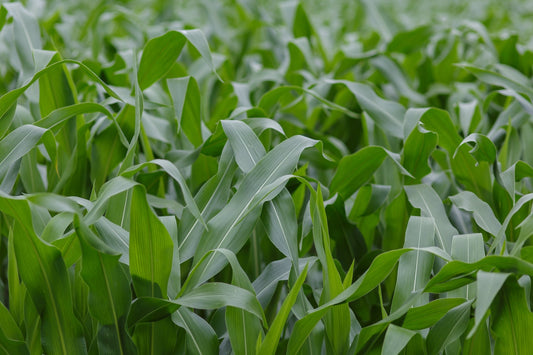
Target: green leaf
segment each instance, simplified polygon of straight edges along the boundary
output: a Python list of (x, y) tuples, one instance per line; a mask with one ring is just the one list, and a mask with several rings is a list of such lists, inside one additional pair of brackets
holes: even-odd
[(353, 301), (363, 296), (379, 285), (390, 273), (401, 255), (405, 254), (410, 249), (398, 249), (381, 254), (376, 257), (366, 272), (354, 283), (333, 299), (308, 313), (305, 317), (297, 321), (289, 340), (287, 352), (292, 354), (298, 352), (315, 326), (320, 320), (330, 309), (334, 305), (348, 301)]
[(133, 192), (131, 205), (130, 246), (130, 270), (137, 295), (141, 296), (162, 297), (166, 297), (168, 280), (172, 266), (172, 261), (173, 245), (172, 240), (167, 230), (151, 209), (147, 202), (145, 189), (140, 186), (135, 186)]
[(368, 146), (361, 149), (355, 153), (344, 157), (340, 160), (337, 171), (334, 176), (330, 184), (331, 194), (338, 193), (345, 199), (349, 197), (354, 193), (371, 178), (387, 156), (389, 156), (404, 175), (411, 175), (403, 168), (399, 162), (399, 156), (379, 146)]
[(193, 45), (200, 53), (214, 71), (211, 54), (206, 39), (200, 30), (177, 31), (170, 31), (158, 37), (152, 38), (145, 46), (142, 55), (137, 76), (141, 90), (145, 90), (168, 73), (178, 58), (183, 48), (187, 41)]
[[(265, 155), (249, 173), (244, 178), (235, 194), (226, 206), (214, 217), (208, 222), (208, 232), (204, 234), (195, 255), (195, 265), (210, 249), (226, 248), (236, 252), (242, 247), (248, 238), (248, 232), (254, 225), (260, 211), (256, 207), (260, 206), (266, 197), (273, 198), (272, 192), (283, 186), (284, 180), (279, 179), (292, 172), (302, 151), (316, 144), (316, 141), (300, 136), (294, 136), (281, 143)], [(191, 287), (208, 279), (219, 271), (225, 264), (213, 254), (203, 266), (198, 281), (189, 285)]]
[(395, 355), (401, 352), (406, 346), (413, 337), (417, 335), (420, 336), (417, 332), (390, 324), (385, 335), (383, 342), (382, 355), (391, 354)]
[(439, 247), (449, 253), (451, 250), (452, 236), (458, 234), (458, 232), (450, 222), (447, 216), (443, 205), (438, 195), (430, 186), (424, 184), (422, 185), (413, 185), (404, 187), (410, 202), (415, 208), (420, 208), (422, 216), (432, 217), (435, 224), (436, 240)]
[(125, 329), (126, 314), (129, 310), (131, 301), (131, 292), (128, 278), (118, 261), (119, 255), (110, 255), (107, 247), (100, 240), (76, 215), (74, 221), (82, 250), (82, 277), (89, 287), (88, 305), (90, 311), (94, 318), (98, 320), (102, 326), (98, 334), (98, 344), (101, 351), (107, 351), (119, 354), (128, 354), (135, 351), (132, 341)]
[(29, 351), (25, 343), (23, 335), (19, 327), (15, 321), (7, 308), (0, 301), (0, 351), (4, 354), (9, 355), (10, 353), (17, 354), (29, 354)]
[(506, 283), (497, 300), (496, 306), (493, 309), (493, 318), (492, 331), (494, 335), (495, 342), (494, 349), (495, 353), (505, 352), (509, 354), (525, 354), (529, 353), (533, 344), (533, 339), (529, 330), (533, 328), (533, 315), (530, 311), (526, 301), (526, 296), (523, 288), (519, 286), (513, 277)]
[(459, 261), (452, 261), (443, 266), (441, 270), (430, 280), (425, 289), (425, 292), (445, 292), (475, 281), (472, 274), (479, 270), (492, 271), (495, 267), (500, 271), (507, 271), (533, 276), (533, 264), (518, 258), (509, 256), (501, 256), (489, 255), (474, 263), (466, 263)]
[(476, 222), (481, 228), (496, 237), (501, 228), (501, 224), (495, 216), (489, 204), (483, 201), (470, 191), (463, 191), (458, 194), (449, 197), (452, 202), (460, 209), (473, 213), (473, 216)]
[(429, 354), (439, 354), (450, 344), (461, 336), (466, 330), (468, 326), (468, 323), (472, 301), (468, 301), (452, 309), (431, 328), (427, 336), (427, 345)]
[(230, 120), (222, 120), (221, 123), (225, 133), (231, 145), (233, 152), (235, 152), (235, 159), (241, 170), (246, 173), (250, 172), (264, 155), (266, 152), (261, 142), (251, 128), (242, 121)]
[(188, 77), (168, 79), (167, 83), (172, 99), (175, 114), (178, 124), (178, 132), (183, 131), (191, 143), (196, 147), (203, 143), (201, 126), (202, 124), (202, 119), (200, 99), (200, 92), (196, 80), (192, 77), (188, 76)]
[(43, 344), (45, 351), (52, 353), (65, 354), (75, 353), (80, 354), (86, 353), (84, 341), (79, 323), (74, 314), (68, 274), (60, 252), (54, 247), (40, 240), (35, 233), (32, 227), (32, 220), (30, 206), (22, 197), (16, 198), (0, 193), (0, 211), (12, 216), (16, 221), (13, 232), (14, 236), (14, 246), (18, 269), (22, 280), (27, 288), (32, 300), (41, 316)]
[(289, 258), (293, 263), (297, 264), (298, 260), (298, 245), (297, 234), (298, 228), (295, 209), (293, 201), (289, 192), (284, 189), (278, 196), (271, 201), (267, 202), (264, 211), (264, 222), (266, 231), (271, 242), (276, 246), (279, 251)]
[[(454, 260), (459, 260), (467, 263), (471, 263), (479, 261), (485, 256), (485, 252), (483, 240), (483, 236), (479, 233), (458, 235), (453, 237), (451, 254)], [(474, 299), (476, 296), (476, 285), (467, 285), (459, 289), (448, 292), (448, 297), (461, 297), (470, 300)]]
[[(457, 148), (456, 153), (464, 144), (471, 143), (475, 143), (474, 147), (469, 152), (475, 157), (478, 162), (487, 162), (491, 164), (495, 161), (497, 152), (496, 153), (496, 148), (492, 142), (487, 136), (477, 133), (473, 133), (466, 137)], [(455, 159), (455, 153), (454, 156)]]
[(279, 311), (271, 325), (268, 332), (262, 341), (260, 350), (257, 354), (262, 355), (275, 354), (278, 343), (284, 327), (292, 307), (294, 304), (307, 275), (307, 264), (306, 266), (298, 278), (285, 299)]
[[(398, 309), (410, 296), (412, 293), (424, 288), (429, 280), (433, 264), (433, 256), (418, 249), (401, 256), (399, 261), (398, 270), (398, 274), (391, 307), (391, 311)], [(433, 219), (428, 217), (420, 217), (412, 216), (409, 220), (405, 236), (404, 248), (412, 247), (417, 248), (429, 247), (434, 245), (435, 228)], [(428, 302), (430, 297), (426, 297), (422, 302)]]
[(458, 298), (441, 298), (433, 301), (425, 305), (409, 309), (402, 324), (403, 328), (415, 330), (428, 328), (432, 326), (446, 314), (451, 309), (465, 302), (464, 299)]
[[(232, 180), (237, 169), (237, 166), (232, 158), (233, 153), (232, 149), (225, 149), (221, 158), (217, 174), (206, 182), (200, 189), (196, 195), (194, 201), (198, 206), (202, 219), (209, 220), (225, 206), (230, 196), (230, 191)], [(195, 217), (189, 207), (184, 212), (179, 225), (179, 231), (178, 236), (180, 243), (179, 248), (180, 258), (183, 262), (193, 257), (200, 241), (205, 230), (199, 218)]]
[(186, 38), (181, 33), (174, 31), (170, 31), (161, 36), (153, 38), (145, 45), (139, 66), (138, 75), (137, 79), (141, 90), (148, 88), (165, 75), (170, 69), (179, 56), (186, 42)]
[(209, 323), (199, 316), (185, 307), (181, 307), (171, 315), (173, 323), (186, 330), (188, 337), (188, 348), (190, 351), (199, 355), (208, 354), (214, 354), (218, 352), (218, 339), (215, 332)]
[(8, 134), (5, 138), (0, 141), (0, 179), (3, 179), (9, 169), (13, 166), (15, 162), (21, 158), (31, 150), (32, 150), (39, 141), (45, 130), (41, 128), (31, 125), (24, 125), (19, 127)]
[(249, 291), (239, 287), (223, 283), (214, 282), (203, 284), (174, 300), (166, 300), (161, 298), (145, 297), (139, 297), (134, 302), (127, 323), (131, 325), (142, 322), (153, 322), (168, 316), (177, 310), (181, 306), (197, 309), (215, 309), (230, 306), (245, 310), (262, 320), (263, 318), (263, 311), (254, 294)]
[[(530, 88), (517, 81), (513, 78), (494, 71), (483, 69), (472, 65), (466, 64), (460, 64), (459, 66), (469, 71), (475, 75), (481, 80), (491, 85), (499, 86), (507, 88), (515, 91), (521, 93), (526, 94), (533, 101), (533, 89)], [(504, 70), (504, 66), (500, 66), (496, 69)]]
[(504, 283), (510, 275), (509, 273), (503, 273), (485, 272), (481, 270), (477, 272), (477, 299), (475, 313), (475, 324), (468, 334), (468, 338), (472, 337), (485, 319), (485, 317), (494, 299), (497, 295)]
[(342, 80), (327, 80), (326, 83), (337, 84), (343, 84), (353, 93), (362, 109), (368, 113), (368, 114), (380, 128), (392, 136), (392, 137), (403, 138), (402, 130), (403, 124), (403, 120), (405, 113), (405, 109), (403, 106), (396, 102), (383, 99), (377, 95), (371, 87), (365, 84)]
[(415, 127), (404, 142), (404, 148), (402, 154), (402, 164), (416, 179), (420, 179), (431, 172), (431, 168), (428, 163), (429, 158), (436, 146), (438, 136), (433, 132), (425, 130), (422, 126), (418, 124)]

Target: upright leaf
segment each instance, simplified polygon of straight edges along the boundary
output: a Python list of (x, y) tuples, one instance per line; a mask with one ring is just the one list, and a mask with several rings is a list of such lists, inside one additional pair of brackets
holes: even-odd
[(166, 297), (167, 291), (167, 285), (172, 265), (172, 255), (173, 247), (172, 240), (168, 232), (162, 223), (156, 216), (148, 204), (144, 188), (136, 185), (133, 189), (130, 225), (130, 270), (137, 295), (141, 296), (162, 297)]

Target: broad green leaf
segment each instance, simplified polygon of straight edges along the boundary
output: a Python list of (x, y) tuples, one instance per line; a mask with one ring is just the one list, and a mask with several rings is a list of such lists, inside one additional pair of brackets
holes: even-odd
[(0, 97), (0, 117), (4, 118), (4, 115), (11, 110), (13, 105), (16, 105), (17, 99), (36, 81), (43, 75), (52, 70), (64, 64), (69, 63), (76, 64), (93, 80), (103, 87), (104, 90), (111, 96), (119, 101), (123, 101), (121, 97), (100, 79), (97, 75), (81, 62), (73, 60), (61, 60), (50, 65), (36, 73), (24, 86), (18, 88), (8, 92)]
[[(208, 222), (208, 232), (204, 234), (195, 255), (195, 264), (208, 251), (212, 249), (226, 248), (236, 252), (242, 247), (248, 238), (248, 233), (255, 223), (259, 211), (256, 207), (260, 206), (264, 198), (280, 187), (279, 179), (293, 170), (303, 150), (316, 144), (316, 141), (300, 136), (294, 136), (281, 143), (265, 155), (249, 173), (244, 178), (235, 194), (226, 206), (214, 217)], [(200, 283), (208, 279), (220, 270), (224, 263), (213, 254), (203, 268), (197, 283)], [(195, 286), (191, 283), (190, 287)]]
[[(468, 263), (473, 263), (482, 259), (485, 255), (483, 237), (480, 233), (457, 235), (453, 237), (451, 254), (454, 259)], [(470, 300), (474, 299), (476, 296), (476, 285), (467, 285), (459, 289), (448, 292), (448, 297), (461, 297)]]
[(468, 334), (468, 338), (472, 337), (485, 319), (485, 317), (493, 301), (506, 281), (510, 274), (504, 273), (485, 272), (481, 270), (477, 272), (477, 299), (475, 313), (475, 324)]
[(200, 53), (214, 71), (211, 54), (207, 42), (205, 38), (200, 30), (195, 29), (184, 31), (170, 31), (158, 37), (153, 38), (148, 42), (144, 48), (139, 67), (137, 78), (141, 89), (145, 90), (168, 73), (178, 58), (183, 48), (187, 41), (193, 45)]
[(401, 317), (411, 308), (413, 304), (418, 302), (418, 300), (420, 293), (415, 294), (409, 299), (397, 310), (393, 312), (388, 316), (377, 322), (373, 324), (363, 328), (356, 339), (355, 348), (355, 353), (359, 353), (358, 354), (367, 352), (371, 349), (374, 342), (373, 339), (377, 338), (386, 331), (391, 322), (395, 321)]
[(41, 128), (31, 125), (24, 125), (9, 133), (5, 138), (0, 141), (0, 179), (3, 179), (11, 166), (31, 150), (32, 150), (39, 141), (45, 130)]
[(290, 194), (287, 190), (283, 190), (278, 196), (271, 201), (267, 202), (264, 211), (264, 222), (267, 233), (271, 241), (277, 248), (281, 252), (290, 259), (293, 263), (297, 264), (298, 260), (298, 251), (297, 230), (298, 228), (294, 204)]
[[(292, 263), (290, 259), (286, 258), (268, 263), (261, 274), (254, 280), (253, 285), (257, 297), (264, 309), (268, 303), (269, 303), (277, 286), (280, 281), (285, 281), (289, 279)], [(308, 258), (299, 258), (299, 269), (298, 273), (301, 273), (305, 265), (309, 265), (310, 269), (318, 259), (315, 257)]]
[(230, 306), (239, 308), (247, 311), (254, 315), (261, 320), (263, 319), (263, 311), (254, 294), (246, 290), (239, 287), (223, 283), (213, 282), (201, 285), (173, 301), (160, 298), (146, 297), (140, 297), (135, 300), (129, 315), (128, 324), (132, 325), (136, 323), (147, 322), (154, 322), (170, 315), (181, 306), (197, 309), (215, 309)]
[[(237, 168), (232, 156), (233, 153), (231, 149), (225, 149), (220, 161), (218, 173), (204, 184), (197, 193), (194, 201), (198, 206), (201, 215), (204, 220), (209, 220), (225, 206), (230, 196), (231, 183)], [(179, 231), (178, 236), (180, 243), (179, 247), (180, 259), (184, 262), (193, 257), (200, 241), (205, 230), (199, 218), (192, 214), (190, 209), (186, 209), (183, 214), (179, 226)]]
[(361, 187), (358, 192), (353, 203), (353, 206), (348, 217), (351, 221), (355, 221), (357, 217), (368, 216), (372, 214), (385, 204), (391, 190), (391, 186), (385, 185), (368, 184)]
[(225, 133), (231, 145), (233, 152), (235, 152), (235, 159), (241, 170), (246, 173), (250, 172), (260, 159), (264, 156), (266, 152), (262, 144), (251, 128), (242, 121), (230, 120), (222, 120), (221, 123)]
[(98, 320), (102, 327), (98, 334), (98, 343), (100, 351), (105, 351), (120, 354), (126, 354), (134, 352), (133, 344), (125, 329), (126, 315), (130, 308), (131, 296), (129, 281), (118, 261), (119, 256), (109, 254), (109, 249), (76, 216), (74, 221), (80, 241), (82, 252), (82, 276), (89, 287), (88, 303), (91, 314)]
[(401, 352), (409, 342), (414, 336), (419, 335), (417, 332), (390, 324), (385, 335), (383, 342), (382, 354), (393, 354), (395, 355)]
[(390, 82), (395, 88), (398, 94), (407, 98), (416, 104), (422, 105), (426, 104), (426, 100), (424, 96), (417, 92), (413, 90), (408, 82), (405, 75), (397, 64), (387, 56), (379, 56), (371, 60), (372, 65), (376, 67)]
[(503, 247), (505, 242), (506, 234), (505, 234), (510, 222), (513, 217), (525, 204), (530, 202), (533, 198), (533, 193), (530, 193), (521, 197), (515, 204), (509, 212), (506, 217), (501, 227), (493, 241), (489, 249), (488, 254), (492, 253), (494, 250), (498, 249), (503, 254)]
[(170, 31), (161, 36), (152, 39), (145, 45), (139, 66), (138, 77), (139, 86), (143, 90), (149, 87), (165, 75), (170, 69), (179, 56), (186, 42), (186, 38), (181, 33), (174, 31)]
[(166, 297), (167, 291), (167, 285), (172, 265), (172, 240), (167, 230), (151, 209), (147, 202), (144, 188), (136, 186), (133, 190), (131, 210), (130, 229), (130, 269), (137, 296)]
[(438, 145), (446, 150), (450, 159), (450, 164), (456, 179), (468, 189), (474, 192), (480, 197), (487, 200), (491, 189), (489, 166), (486, 162), (478, 163), (470, 152), (469, 146), (465, 145), (461, 145), (462, 139), (454, 125), (448, 112), (433, 108), (426, 108), (422, 109), (412, 109), (408, 110), (405, 116), (405, 121), (403, 126), (404, 132), (411, 132), (417, 123), (421, 122), (424, 129), (438, 134)]
[(156, 159), (151, 161), (136, 165), (131, 167), (123, 172), (121, 176), (130, 177), (145, 167), (154, 164), (162, 168), (170, 177), (176, 181), (182, 190), (183, 195), (188, 208), (193, 215), (198, 218), (201, 223), (205, 225), (203, 218), (200, 213), (197, 205), (188, 187), (184, 178), (176, 166), (167, 160), (160, 159)]
[(29, 354), (29, 351), (25, 343), (23, 335), (18, 325), (15, 321), (7, 308), (0, 301), (0, 351), (4, 354), (16, 353), (17, 354)]
[(23, 7), (21, 3), (7, 3), (2, 5), (13, 18), (15, 50), (16, 50), (21, 66), (20, 68), (25, 78), (32, 74), (35, 67), (32, 53), (34, 49), (41, 49), (42, 44), (41, 35), (37, 19), (27, 10)]
[(533, 325), (533, 316), (528, 307), (526, 301), (524, 289), (517, 284), (515, 280), (509, 279), (498, 297), (496, 305), (493, 310), (493, 318), (492, 331), (494, 335), (495, 343), (494, 352), (499, 353), (504, 352), (510, 354), (525, 354), (529, 353), (533, 344), (533, 339), (529, 331)]
[[(487, 162), (491, 164), (495, 161), (497, 152), (496, 153), (496, 148), (491, 140), (487, 136), (476, 133), (473, 133), (464, 138), (460, 145), (457, 147), (456, 154), (458, 151), (464, 144), (471, 143), (475, 143), (474, 147), (469, 152), (475, 157), (478, 162)], [(455, 153), (454, 156), (455, 159)]]
[(459, 208), (472, 213), (476, 222), (481, 228), (496, 237), (501, 228), (501, 224), (495, 216), (489, 204), (488, 204), (480, 199), (476, 195), (469, 191), (463, 191), (458, 194), (448, 198)]
[[(71, 105), (77, 103), (74, 95), (71, 89), (65, 65), (54, 68), (39, 78), (39, 98), (40, 112), (42, 116), (46, 116), (51, 112), (59, 108)], [(47, 63), (47, 65), (53, 62), (57, 62), (59, 58), (59, 54), (55, 54), (51, 61)], [(65, 130), (63, 134), (69, 134)]]
[(455, 228), (450, 222), (445, 211), (444, 206), (436, 192), (430, 187), (430, 186), (423, 184), (425, 185), (419, 185), (405, 186), (404, 188), (410, 203), (416, 208), (420, 208), (422, 216), (432, 217), (435, 223), (436, 241), (437, 245), (444, 250), (449, 253), (451, 250), (452, 236), (458, 234), (457, 230)]
[(440, 298), (442, 299), (437, 299), (425, 305), (409, 309), (402, 324), (403, 328), (415, 330), (428, 328), (432, 326), (446, 314), (451, 309), (463, 303), (465, 299), (455, 298)]
[(218, 352), (218, 339), (216, 334), (209, 323), (207, 322), (201, 317), (185, 307), (181, 307), (171, 315), (172, 321), (187, 332), (188, 338), (188, 350), (199, 355), (206, 354), (213, 354)]
[(175, 114), (178, 124), (178, 132), (183, 131), (191, 143), (193, 143), (196, 148), (203, 142), (201, 129), (202, 121), (202, 117), (200, 101), (200, 92), (196, 80), (192, 77), (185, 77), (183, 78), (178, 78), (168, 79), (167, 82), (172, 99)]
[(399, 162), (399, 156), (379, 146), (368, 146), (360, 150), (353, 154), (343, 157), (339, 163), (338, 168), (330, 184), (331, 193), (333, 194), (338, 192), (345, 200), (354, 193), (373, 176), (375, 171), (379, 168), (386, 157), (389, 156), (395, 163), (402, 173), (409, 176), (410, 174), (403, 168)]
[[(398, 268), (398, 274), (391, 307), (391, 311), (398, 309), (409, 297), (412, 293), (424, 288), (430, 277), (434, 256), (417, 249), (400, 257)], [(428, 217), (420, 217), (412, 216), (409, 220), (406, 232), (404, 246), (406, 248), (412, 247), (417, 248), (429, 247), (434, 245), (435, 228), (433, 219)], [(429, 296), (421, 302), (429, 302)]]
[(383, 130), (393, 137), (403, 138), (402, 130), (403, 124), (403, 120), (405, 113), (405, 109), (403, 106), (396, 102), (383, 99), (377, 95), (371, 87), (365, 84), (357, 83), (349, 81), (335, 80), (328, 80), (327, 83), (336, 84), (343, 84), (353, 93), (362, 109), (367, 112), (373, 121)]
[[(337, 296), (345, 289), (343, 285), (341, 277), (336, 267), (331, 250), (329, 230), (327, 220), (320, 184), (318, 184), (316, 192), (311, 188), (310, 212), (313, 225), (312, 228), (313, 239), (316, 251), (321, 264), (324, 270), (323, 275), (323, 283), (324, 287), (320, 299), (321, 303), (327, 302)], [(350, 326), (349, 309), (347, 304), (333, 306), (325, 316), (324, 321), (327, 339), (330, 341), (331, 347), (334, 352), (341, 353), (346, 351), (348, 345), (345, 339), (348, 337)]]
[(432, 171), (428, 163), (428, 159), (435, 148), (437, 143), (437, 135), (433, 132), (426, 130), (419, 125), (416, 125), (415, 127), (405, 140), (402, 155), (402, 164), (416, 179), (420, 179)]
[[(501, 86), (506, 88), (511, 89), (517, 92), (525, 94), (533, 101), (533, 89), (513, 79), (498, 72), (480, 68), (472, 65), (466, 64), (462, 64), (459, 66), (471, 72), (475, 75), (481, 80), (489, 84), (497, 86)], [(505, 66), (501, 66), (496, 68), (502, 70)]]
[(477, 270), (491, 271), (495, 268), (502, 272), (507, 271), (511, 271), (518, 274), (533, 275), (533, 264), (518, 258), (509, 256), (501, 256), (489, 255), (474, 263), (466, 263), (459, 261), (452, 261), (443, 266), (441, 270), (429, 281), (424, 292), (445, 292), (475, 281), (473, 275)]
[(35, 233), (32, 227), (32, 220), (30, 207), (27, 201), (20, 197), (16, 198), (0, 193), (0, 210), (12, 216), (16, 221), (13, 232), (14, 236), (14, 246), (18, 269), (22, 280), (27, 288), (32, 300), (41, 316), (42, 322), (42, 334), (45, 351), (53, 353), (64, 354), (76, 353), (81, 354), (86, 353), (84, 339), (82, 338), (81, 327), (74, 314), (68, 274), (60, 252), (54, 247), (40, 240)]
[(466, 330), (468, 326), (468, 323), (472, 301), (468, 301), (452, 309), (431, 328), (427, 336), (427, 345), (429, 354), (439, 354), (450, 344), (461, 336)]

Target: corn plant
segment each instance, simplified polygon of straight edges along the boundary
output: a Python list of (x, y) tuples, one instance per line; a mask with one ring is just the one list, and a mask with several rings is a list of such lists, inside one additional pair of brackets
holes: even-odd
[(532, 215), (533, 185), (533, 53), (530, 3), (515, 0), (502, 4), (496, 1), (450, 2), (450, 6), (409, 1), (261, 1), (237, 0), (96, 2), (59, 0), (0, 3), (0, 354), (472, 354), (529, 354), (533, 348), (532, 279), (533, 274)]

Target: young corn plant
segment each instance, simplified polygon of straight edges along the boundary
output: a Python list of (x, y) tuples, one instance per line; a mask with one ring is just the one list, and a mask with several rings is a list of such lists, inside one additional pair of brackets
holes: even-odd
[(0, 3), (0, 354), (464, 354), (529, 354), (533, 346), (533, 316), (531, 312), (533, 163), (533, 47), (526, 37), (533, 33), (528, 16), (533, 9), (525, 1), (477, 1), (445, 7), (406, 0), (390, 4), (368, 1), (181, 1), (94, 2), (61, 0)]

